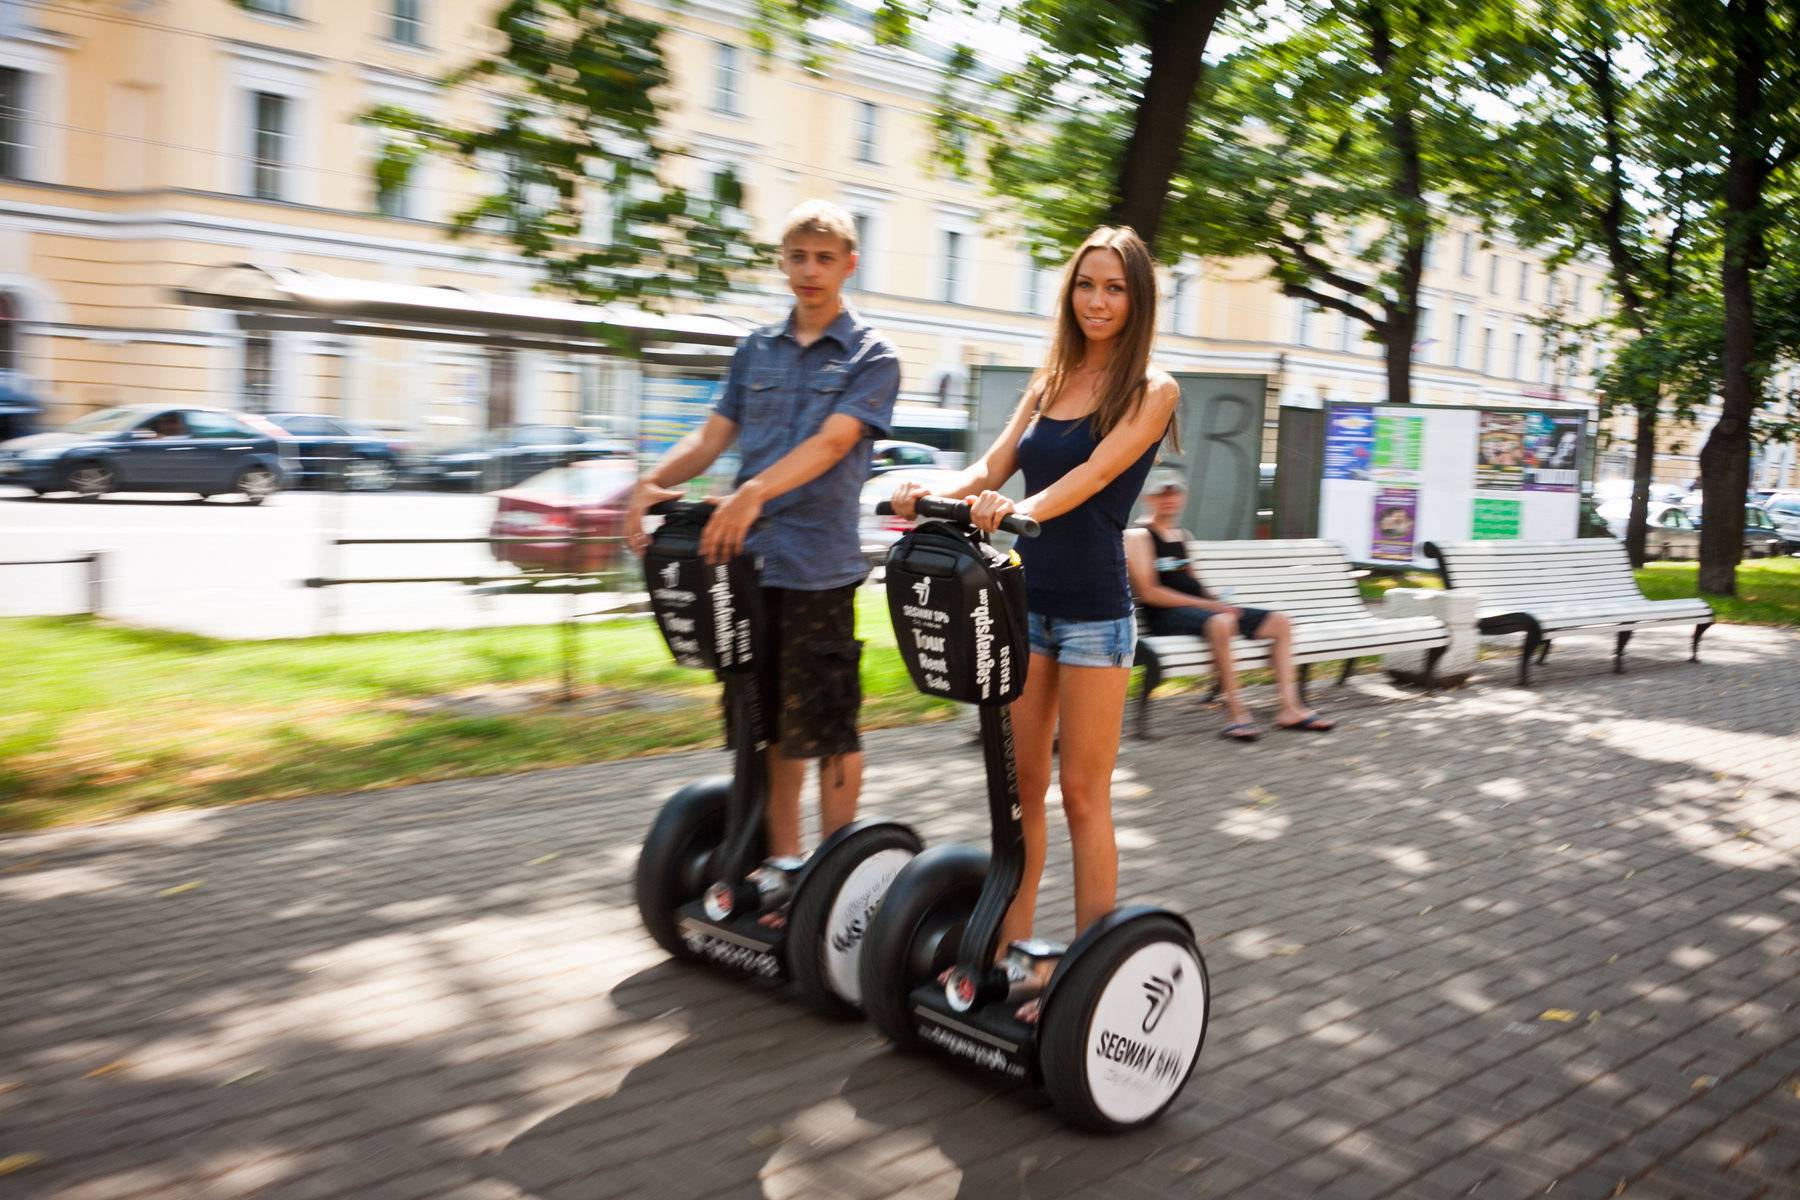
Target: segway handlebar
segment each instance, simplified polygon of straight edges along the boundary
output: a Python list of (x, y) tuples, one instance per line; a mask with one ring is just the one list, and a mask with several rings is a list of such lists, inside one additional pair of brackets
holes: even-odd
[[(966, 502), (941, 497), (923, 496), (915, 500), (915, 510), (920, 517), (939, 519), (964, 524), (971, 524), (971, 506)], [(1029, 516), (1010, 514), (1001, 519), (998, 527), (1019, 536), (1037, 537), (1041, 529), (1039, 522)], [(875, 514), (881, 516), (894, 515), (892, 501), (884, 500), (877, 503)]]

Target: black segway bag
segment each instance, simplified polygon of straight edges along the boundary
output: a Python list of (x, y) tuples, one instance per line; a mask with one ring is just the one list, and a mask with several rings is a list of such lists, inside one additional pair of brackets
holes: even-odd
[(895, 542), (886, 561), (886, 586), (891, 617), (904, 661), (916, 687), (925, 694), (982, 705), (1008, 704), (1023, 691), (1029, 652), (1023, 571), (1016, 554), (1003, 552), (944, 523), (927, 520)]
[(741, 553), (723, 565), (708, 564), (701, 556), (698, 543), (711, 506), (682, 505), (669, 515), (653, 535), (643, 563), (652, 609), (662, 635), (678, 664), (720, 672), (749, 671), (755, 663), (760, 597), (753, 559)]

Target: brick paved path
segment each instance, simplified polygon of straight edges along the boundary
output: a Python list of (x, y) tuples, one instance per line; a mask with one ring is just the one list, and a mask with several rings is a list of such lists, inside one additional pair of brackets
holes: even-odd
[[(861, 1025), (820, 1020), (779, 996), (663, 960), (636, 923), (628, 889), (637, 842), (664, 794), (720, 757), (697, 755), (145, 820), (0, 842), (0, 1197), (389, 1197), (578, 1200), (616, 1196), (1213, 1197), (1778, 1197), (1800, 1192), (1800, 637), (1721, 626), (1698, 667), (1685, 663), (1684, 633), (1639, 635), (1628, 676), (1607, 674), (1606, 640), (1562, 639), (1534, 691), (1510, 687), (1511, 663), (1490, 663), (1483, 685), (1439, 698), (1401, 694), (1375, 678), (1320, 693), (1345, 726), (1327, 737), (1280, 734), (1246, 748), (1215, 739), (1222, 718), (1190, 694), (1161, 705), (1158, 742), (1126, 744), (1116, 792), (1125, 896), (1179, 907), (1201, 932), (1218, 999), (1198, 1073), (1165, 1121), (1136, 1137), (1099, 1141), (1061, 1128), (1039, 1095), (891, 1053)], [(916, 821), (932, 841), (982, 837), (978, 764), (965, 724), (872, 736), (869, 806)], [(1046, 933), (1068, 922), (1066, 845), (1053, 844)]]

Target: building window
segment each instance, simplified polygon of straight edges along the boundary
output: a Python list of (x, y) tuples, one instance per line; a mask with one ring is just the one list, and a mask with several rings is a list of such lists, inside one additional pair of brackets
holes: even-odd
[(856, 269), (847, 281), (847, 286), (854, 290), (865, 291), (870, 289), (870, 268), (872, 264), (869, 256), (872, 219), (866, 212), (854, 212), (852, 216), (858, 259)]
[(955, 230), (946, 230), (943, 235), (943, 268), (941, 298), (946, 303), (962, 303), (965, 245), (965, 234)]
[(1522, 378), (1521, 372), (1524, 352), (1524, 334), (1516, 330), (1513, 335), (1507, 373), (1508, 378), (1517, 379)]
[(1501, 260), (1498, 253), (1492, 253), (1489, 260), (1488, 289), (1491, 294), (1498, 294)]
[(1458, 368), (1465, 367), (1466, 345), (1468, 318), (1465, 314), (1457, 313), (1453, 319), (1453, 332), (1451, 348), (1451, 365)]
[(1172, 276), (1169, 298), (1164, 320), (1164, 331), (1179, 335), (1186, 335), (1190, 327), (1189, 301), (1193, 276), (1180, 271)]
[(1493, 364), (1492, 356), (1495, 331), (1492, 327), (1486, 327), (1483, 331), (1479, 364), (1479, 370), (1481, 374), (1486, 375), (1490, 374)]
[(1313, 330), (1313, 318), (1318, 306), (1309, 300), (1299, 300), (1297, 309), (1294, 332), (1294, 343), (1301, 347), (1310, 346)]
[(382, 148), (376, 171), (376, 209), (382, 215), (398, 219), (412, 216), (412, 172), (416, 165), (404, 146), (390, 142)]
[(245, 336), (243, 351), (243, 366), (240, 393), (241, 405), (245, 411), (255, 413), (270, 412), (274, 395), (274, 355), (273, 334), (268, 331), (248, 331)]
[(879, 112), (876, 104), (866, 101), (857, 101), (857, 109), (855, 129), (855, 154), (858, 161), (865, 163), (877, 163), (878, 129)]
[(1418, 309), (1413, 345), (1416, 357), (1421, 362), (1432, 362), (1432, 348), (1434, 341), (1431, 335), (1432, 318), (1433, 314), (1431, 309), (1422, 305)]
[(390, 24), (389, 37), (394, 42), (412, 46), (422, 46), (424, 42), (424, 29), (422, 15), (422, 0), (391, 0)]
[(1519, 300), (1529, 300), (1530, 266), (1528, 261), (1521, 260), (1519, 266), (1518, 296)]
[(1355, 319), (1346, 314), (1340, 313), (1338, 320), (1336, 349), (1343, 353), (1350, 353), (1353, 349), (1353, 326)]
[(244, 7), (253, 12), (268, 15), (291, 17), (295, 15), (292, 0), (243, 0)]
[(714, 91), (712, 107), (716, 112), (734, 115), (738, 114), (738, 91), (740, 75), (740, 52), (737, 46), (726, 43), (716, 43)]
[(29, 144), (30, 79), (27, 72), (11, 67), (0, 67), (0, 178), (23, 179), (27, 174), (30, 149)]
[(1474, 277), (1474, 236), (1472, 232), (1464, 231), (1460, 237), (1459, 272), (1464, 277)]
[(252, 97), (252, 163), (251, 194), (258, 199), (278, 200), (283, 198), (286, 169), (289, 163), (290, 117), (290, 101), (288, 97), (268, 92), (253, 92)]

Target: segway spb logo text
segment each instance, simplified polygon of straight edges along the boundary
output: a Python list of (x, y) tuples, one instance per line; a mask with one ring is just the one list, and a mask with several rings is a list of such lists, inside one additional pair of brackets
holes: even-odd
[[(1095, 1055), (1102, 1060), (1115, 1064), (1140, 1077), (1142, 1082), (1152, 1085), (1180, 1082), (1184, 1059), (1179, 1049), (1160, 1046), (1134, 1036), (1103, 1030), (1095, 1044)], [(1148, 1005), (1140, 1024), (1140, 1032), (1147, 1037), (1154, 1032), (1170, 1009), (1184, 974), (1181, 964), (1177, 963), (1165, 974), (1152, 974), (1141, 986)]]

